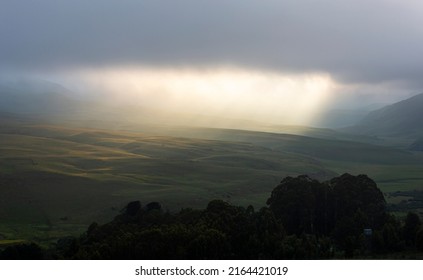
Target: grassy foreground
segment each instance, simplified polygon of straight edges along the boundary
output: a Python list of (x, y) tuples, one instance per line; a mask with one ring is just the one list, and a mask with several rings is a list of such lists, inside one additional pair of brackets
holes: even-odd
[[(422, 161), (420, 155), (398, 149), (345, 140), (316, 138), (297, 135), (232, 130), (204, 129), (174, 131), (172, 137), (168, 133), (134, 132), (119, 130), (94, 129), (15, 122), (1, 122), (0, 131), (0, 241), (9, 242), (22, 239), (49, 242), (66, 235), (76, 235), (92, 221), (105, 222), (117, 215), (127, 202), (132, 200), (151, 201), (160, 201), (165, 208), (171, 211), (178, 211), (188, 205), (195, 208), (204, 208), (212, 199), (221, 199), (237, 205), (261, 207), (269, 193), (284, 177), (306, 174), (321, 181), (342, 173), (367, 174), (374, 178), (383, 192), (388, 194), (397, 191), (422, 189), (423, 177), (421, 173)], [(392, 196), (392, 202), (401, 203), (401, 197)], [(181, 137), (183, 132), (190, 137)]]

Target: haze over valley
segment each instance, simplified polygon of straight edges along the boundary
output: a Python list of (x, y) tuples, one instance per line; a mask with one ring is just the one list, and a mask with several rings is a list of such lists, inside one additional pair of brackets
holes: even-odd
[(287, 176), (322, 182), (319, 191), (337, 180), (356, 180), (342, 174), (365, 174), (376, 183), (386, 201), (385, 210), (401, 220), (410, 211), (423, 216), (423, 93), (422, 28), (423, 5), (416, 0), (401, 4), (394, 1), (273, 1), (154, 1), (63, 1), (41, 0), (36, 4), (25, 1), (6, 1), (0, 11), (0, 155), (0, 248), (35, 242), (47, 247), (61, 238), (80, 235), (92, 222), (105, 223), (126, 218), (130, 201), (158, 202), (164, 212), (177, 213), (185, 208), (204, 209), (214, 200), (255, 209), (278, 209), (266, 202), (276, 186)]

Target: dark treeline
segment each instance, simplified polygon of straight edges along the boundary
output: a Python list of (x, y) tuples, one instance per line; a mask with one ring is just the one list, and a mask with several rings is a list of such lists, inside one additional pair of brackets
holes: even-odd
[(423, 227), (417, 214), (409, 213), (405, 220), (400, 220), (386, 211), (386, 202), (383, 195), (374, 182), (365, 175), (354, 176), (346, 174), (323, 183), (305, 176), (285, 178), (272, 192), (267, 202), (268, 207), (263, 207), (257, 211), (251, 206), (246, 208), (232, 205), (220, 200), (212, 200), (204, 210), (186, 208), (174, 213), (163, 211), (159, 203), (153, 202), (143, 206), (139, 201), (130, 202), (113, 221), (103, 225), (91, 224), (86, 232), (78, 238), (65, 238), (58, 241), (55, 248), (43, 250), (35, 244), (22, 244), (6, 248), (0, 255), (4, 259), (15, 259), (23, 258), (32, 259), (43, 258), (64, 259), (331, 259), (354, 258), (407, 258), (420, 256), (419, 251), (423, 251)]

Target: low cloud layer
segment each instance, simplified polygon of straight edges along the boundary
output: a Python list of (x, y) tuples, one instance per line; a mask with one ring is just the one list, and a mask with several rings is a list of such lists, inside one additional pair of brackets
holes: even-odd
[(198, 0), (167, 1), (163, 0), (92, 0), (88, 1), (42, 0), (38, 1), (4, 0), (0, 12), (0, 72), (56, 72), (83, 69), (98, 69), (118, 67), (172, 67), (193, 68), (234, 67), (292, 74), (315, 73), (327, 73), (349, 93), (365, 94), (373, 88), (383, 87), (379, 92), (418, 92), (423, 90), (423, 59), (420, 52), (423, 47), (423, 2), (415, 0), (400, 1), (390, 0), (378, 0), (338, 1), (332, 0), (298, 1), (218, 0), (214, 1)]

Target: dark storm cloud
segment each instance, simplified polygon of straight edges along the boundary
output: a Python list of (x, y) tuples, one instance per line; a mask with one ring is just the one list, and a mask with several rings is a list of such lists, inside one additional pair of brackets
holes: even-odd
[(419, 1), (369, 0), (330, 1), (236, 0), (165, 0), (94, 0), (86, 1), (42, 0), (36, 1), (2, 0), (0, 12), (0, 69), (5, 70), (25, 70), (66, 69), (74, 67), (112, 67), (116, 65), (178, 66), (210, 66), (223, 64), (276, 70), (286, 72), (328, 72), (339, 81), (346, 83), (376, 83), (392, 80), (401, 80), (419, 85), (423, 85), (423, 57), (421, 53), (423, 46), (423, 4)]

